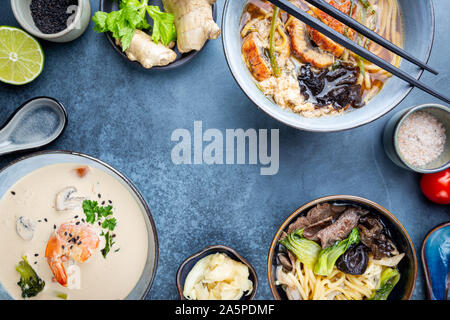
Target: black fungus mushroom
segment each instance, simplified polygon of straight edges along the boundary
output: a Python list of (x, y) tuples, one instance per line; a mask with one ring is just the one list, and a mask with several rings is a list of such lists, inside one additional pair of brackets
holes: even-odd
[(374, 257), (374, 259), (378, 260), (384, 257), (391, 257), (398, 251), (389, 236), (385, 234), (385, 229), (383, 225), (379, 219), (373, 215), (369, 215), (369, 216), (361, 218), (359, 222), (358, 228), (360, 232), (361, 240), (362, 243), (369, 248)]
[(318, 107), (331, 105), (337, 110), (351, 106), (355, 108), (359, 108), (363, 106), (361, 90), (361, 86), (357, 84), (359, 70), (350, 64), (341, 63), (331, 70), (325, 69), (316, 73), (311, 69), (311, 65), (307, 64), (301, 67), (298, 79), (301, 93), (306, 99), (310, 101)]
[(336, 263), (336, 267), (341, 271), (347, 274), (358, 275), (362, 275), (366, 271), (369, 261), (369, 257), (367, 247), (360, 243), (360, 244), (350, 246), (350, 248), (342, 255), (338, 259)]

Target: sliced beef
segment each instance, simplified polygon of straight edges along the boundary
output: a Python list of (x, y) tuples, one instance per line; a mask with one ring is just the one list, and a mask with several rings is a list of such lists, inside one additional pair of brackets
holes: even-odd
[(321, 230), (331, 225), (333, 220), (333, 216), (331, 216), (327, 218), (315, 223), (308, 226), (309, 227), (304, 228), (303, 235), (306, 238), (310, 240), (316, 241), (320, 240), (319, 239), (317, 235)]
[(346, 206), (342, 206), (332, 205), (328, 203), (324, 203), (315, 206), (308, 212), (306, 216), (302, 216), (298, 218), (295, 222), (290, 225), (288, 229), (288, 234), (298, 229), (305, 229), (305, 228), (318, 223), (331, 217), (333, 221), (339, 214), (343, 212), (346, 208)]
[(316, 206), (308, 212), (307, 217), (309, 221), (310, 224), (314, 224), (322, 220), (326, 219), (330, 217), (334, 218), (335, 217), (339, 214), (339, 211), (334, 209), (334, 208), (335, 207), (328, 203), (324, 203)]
[(287, 233), (289, 234), (294, 231), (298, 229), (301, 229), (309, 225), (310, 224), (308, 218), (305, 216), (301, 216), (294, 221), (294, 222), (289, 225)]
[(343, 205), (331, 205), (331, 209), (334, 214), (340, 214), (344, 212), (347, 208), (347, 206)]
[(359, 223), (358, 227), (360, 234), (361, 242), (369, 248), (373, 255), (375, 260), (381, 259), (384, 257), (390, 257), (394, 255), (397, 251), (396, 247), (388, 236), (384, 232), (384, 227), (382, 223), (374, 216), (362, 217)]
[(344, 240), (357, 225), (360, 217), (364, 212), (362, 209), (353, 207), (346, 210), (333, 224), (326, 228), (320, 231), (317, 235), (318, 239), (320, 239), (322, 248), (329, 247), (337, 241)]

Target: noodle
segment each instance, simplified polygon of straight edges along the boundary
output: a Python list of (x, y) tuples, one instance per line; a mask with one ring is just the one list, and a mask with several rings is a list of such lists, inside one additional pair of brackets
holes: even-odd
[[(347, 274), (339, 270), (335, 267), (329, 277), (315, 275), (312, 269), (303, 264), (298, 260), (295, 261), (295, 266), (294, 271), (287, 273), (283, 271), (281, 266), (278, 267), (277, 274), (277, 285), (282, 285), (286, 288), (295, 289), (299, 292), (302, 300), (357, 300), (370, 299), (376, 289), (382, 273), (386, 267), (382, 265), (382, 260), (374, 260), (371, 256), (366, 271), (361, 275), (355, 275)], [(396, 262), (403, 257), (402, 253), (389, 259)], [(286, 277), (279, 277), (280, 272)], [(286, 278), (289, 281), (282, 281)]]
[[(298, 36), (298, 43), (294, 43), (291, 26), (295, 18), (284, 12), (277, 18), (275, 29), (275, 42), (274, 51), (282, 76), (274, 80), (270, 66), (264, 70), (264, 62), (256, 65), (263, 70), (263, 78), (259, 78), (246, 58), (248, 54), (242, 56), (250, 70), (257, 80), (259, 87), (269, 99), (284, 108), (289, 108), (293, 111), (307, 117), (319, 117), (325, 115), (343, 113), (350, 106), (358, 108), (378, 94), (392, 75), (388, 72), (374, 64), (364, 59), (347, 49), (341, 50), (334, 50), (334, 45), (321, 45), (320, 38), (317, 40), (307, 28), (300, 29), (306, 33), (304, 37)], [(302, 92), (298, 94), (300, 90), (296, 84), (299, 71), (309, 63), (313, 67), (313, 72), (317, 73), (328, 68), (329, 71), (344, 67), (338, 63), (332, 66), (333, 62), (343, 62), (357, 72), (357, 84), (361, 86), (357, 90), (358, 106), (353, 101), (344, 106), (327, 101), (328, 105), (319, 104), (317, 95), (306, 95)], [(403, 45), (403, 28), (400, 8), (397, 0), (367, 0), (372, 8), (366, 8), (361, 0), (351, 0), (352, 4), (348, 13), (357, 20), (389, 41), (400, 47)], [(265, 62), (269, 48), (270, 27), (274, 11), (261, 0), (249, 0), (241, 20), (241, 27), (240, 34), (244, 44), (248, 37), (249, 33), (256, 32), (259, 54)], [(361, 46), (395, 66), (400, 67), (401, 58), (388, 50), (353, 30), (351, 39)], [(290, 1), (306, 11), (313, 7), (303, 0)], [(310, 273), (304, 273), (303, 278), (299, 280), (312, 282)], [(324, 95), (334, 88), (321, 90)], [(327, 291), (323, 290), (321, 296), (325, 295)], [(349, 38), (347, 28), (345, 34)], [(318, 45), (313, 41), (319, 41)]]
[(253, 19), (248, 22), (244, 27), (241, 32), (241, 37), (244, 38), (255, 24), (260, 20), (258, 17), (257, 19)]
[(282, 38), (283, 41), (281, 45), (280, 46), (276, 46), (275, 50), (279, 52), (282, 51), (288, 44), (289, 46), (289, 40), (283, 29), (281, 27), (279, 23), (278, 22), (276, 30), (277, 30), (278, 34), (279, 33)]

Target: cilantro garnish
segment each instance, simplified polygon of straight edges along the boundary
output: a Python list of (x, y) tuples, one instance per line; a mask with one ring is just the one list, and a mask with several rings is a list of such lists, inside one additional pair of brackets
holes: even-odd
[[(98, 222), (104, 230), (100, 235), (105, 237), (105, 247), (101, 251), (105, 259), (112, 247), (115, 243), (113, 240), (113, 235), (109, 232), (114, 230), (117, 224), (116, 218), (112, 217), (113, 213), (113, 208), (111, 205), (105, 206), (99, 206), (98, 201), (84, 200), (82, 206), (83, 210), (86, 216), (86, 222), (92, 224)], [(103, 232), (107, 230), (107, 233)]]
[(113, 231), (114, 230), (117, 223), (116, 218), (113, 218), (109, 219), (105, 219), (102, 224), (102, 228), (109, 229), (111, 231)]

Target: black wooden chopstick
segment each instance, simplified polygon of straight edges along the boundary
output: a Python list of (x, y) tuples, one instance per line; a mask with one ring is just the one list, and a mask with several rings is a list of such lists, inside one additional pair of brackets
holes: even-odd
[(413, 77), (402, 70), (397, 68), (349, 39), (299, 8), (287, 0), (268, 0), (273, 4), (311, 27), (328, 37), (332, 40), (340, 44), (361, 57), (373, 63), (383, 69), (414, 86), (447, 103), (450, 104), (450, 99), (427, 85), (417, 80)]
[(367, 27), (342, 12), (326, 2), (322, 0), (304, 0), (307, 2), (326, 13), (332, 17), (338, 20), (367, 38), (396, 54), (418, 66), (436, 75), (438, 74), (438, 71), (432, 68), (418, 59), (413, 56), (409, 53), (403, 49), (395, 45)]

